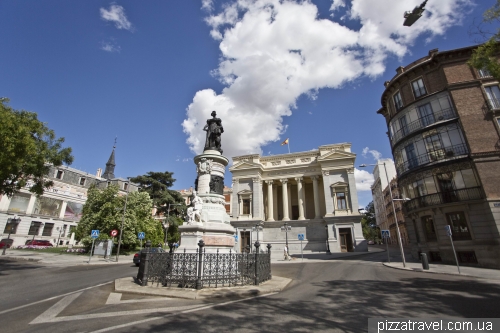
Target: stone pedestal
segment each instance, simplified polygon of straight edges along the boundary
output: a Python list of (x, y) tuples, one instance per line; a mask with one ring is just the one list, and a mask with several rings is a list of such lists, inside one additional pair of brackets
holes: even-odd
[(198, 241), (203, 240), (205, 244), (205, 249), (207, 253), (216, 252), (228, 252), (234, 248), (235, 241), (234, 240), (235, 229), (230, 224), (230, 218), (225, 209), (225, 199), (223, 195), (225, 169), (228, 163), (228, 159), (215, 150), (205, 150), (202, 155), (197, 155), (194, 159), (197, 169), (197, 195), (203, 202), (201, 206), (201, 221), (187, 221), (178, 229), (181, 234), (181, 238), (179, 250), (189, 252), (195, 252), (198, 247)]

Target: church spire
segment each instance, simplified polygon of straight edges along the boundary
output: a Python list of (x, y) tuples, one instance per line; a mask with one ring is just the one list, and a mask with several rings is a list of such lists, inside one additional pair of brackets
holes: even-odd
[(115, 178), (114, 171), (115, 165), (115, 157), (116, 139), (117, 139), (115, 136), (115, 140), (112, 152), (106, 165), (105, 171), (102, 177), (106, 179), (111, 179)]

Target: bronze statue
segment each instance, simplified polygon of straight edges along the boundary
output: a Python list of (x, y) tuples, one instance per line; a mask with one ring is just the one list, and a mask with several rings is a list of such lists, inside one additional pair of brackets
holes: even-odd
[(219, 151), (222, 155), (221, 142), (221, 135), (224, 131), (224, 130), (221, 124), (221, 119), (216, 117), (216, 111), (212, 111), (211, 115), (213, 118), (207, 120), (207, 124), (204, 126), (203, 130), (207, 132), (206, 136), (205, 149), (203, 150), (209, 150), (211, 149)]

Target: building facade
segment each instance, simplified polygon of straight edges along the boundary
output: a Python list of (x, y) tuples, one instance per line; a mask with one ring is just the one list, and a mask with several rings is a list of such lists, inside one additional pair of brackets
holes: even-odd
[(321, 146), (316, 150), (304, 152), (270, 156), (250, 155), (233, 157), (233, 165), (230, 169), (233, 179), (231, 224), (237, 228), (240, 241), (237, 249), (241, 251), (258, 239), (264, 244), (270, 243), (275, 251), (282, 250), (288, 239), (290, 253), (300, 253), (299, 233), (305, 236), (304, 252), (338, 252), (367, 251), (367, 246), (362, 234), (361, 217), (358, 211), (358, 201), (354, 175), (354, 163), (356, 155), (351, 153), (351, 143), (344, 143)]
[(405, 221), (414, 256), (424, 251), (431, 260), (451, 263), (455, 261), (451, 243), (444, 226), (451, 226), (453, 240), (458, 260), (462, 264), (476, 265), (482, 267), (500, 268), (500, 178), (498, 174), (500, 167), (500, 92), (498, 82), (485, 71), (479, 71), (471, 67), (467, 63), (475, 46), (443, 52), (431, 50), (428, 55), (404, 67), (398, 67), (396, 76), (385, 84), (385, 90), (381, 98), (382, 108), (377, 112), (385, 117), (389, 131), (389, 136), (398, 175), (398, 185), (403, 197), (411, 199), (404, 204)]
[[(135, 184), (130, 183), (125, 179), (114, 177), (114, 148), (106, 166), (106, 174), (108, 178), (101, 177), (101, 171), (100, 167), (95, 175), (65, 166), (51, 167), (47, 179), (53, 181), (54, 185), (50, 188), (46, 189), (43, 195), (39, 197), (28, 191), (32, 185), (29, 181), (21, 191), (10, 197), (4, 195), (0, 199), (0, 231), (2, 231), (2, 239), (7, 238), (9, 233), (14, 246), (24, 245), (27, 241), (35, 239), (49, 240), (53, 245), (75, 245), (74, 233), (82, 214), (83, 206), (86, 202), (88, 189), (93, 184), (100, 188), (104, 188), (110, 185), (118, 185), (121, 195), (138, 190)], [(7, 223), (8, 219), (16, 217), (20, 218), (20, 223), (15, 225)]]

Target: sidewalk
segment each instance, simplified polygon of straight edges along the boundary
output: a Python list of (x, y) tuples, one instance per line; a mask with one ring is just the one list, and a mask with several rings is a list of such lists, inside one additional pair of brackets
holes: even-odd
[(456, 265), (429, 264), (429, 270), (424, 270), (421, 263), (406, 262), (406, 267), (403, 267), (403, 262), (393, 262), (389, 263), (385, 262), (383, 264), (384, 266), (396, 269), (438, 274), (456, 275), (468, 277), (483, 278), (483, 279), (500, 280), (500, 270), (473, 267), (463, 266), (465, 267), (460, 266), (460, 270), (461, 274), (459, 274), (458, 270)]
[(34, 261), (39, 263), (60, 266), (94, 265), (112, 264), (127, 264), (132, 265), (134, 254), (128, 255), (120, 255), (118, 263), (116, 261), (116, 256), (114, 255), (109, 259), (104, 259), (103, 256), (93, 256), (89, 262), (89, 255), (82, 254), (82, 255), (58, 253), (50, 253), (22, 250), (13, 250), (7, 249), (6, 255), (0, 255), (0, 260), (5, 259), (23, 261), (21, 260), (30, 261)]

